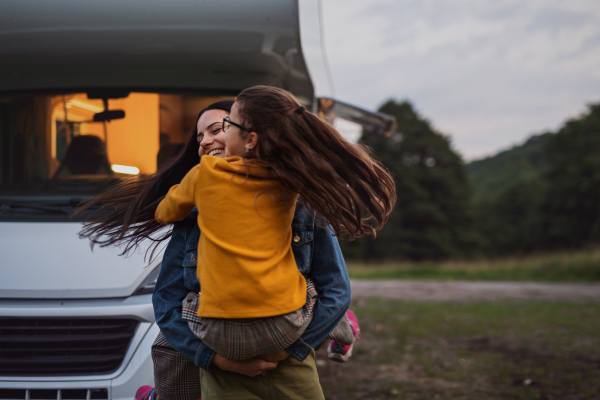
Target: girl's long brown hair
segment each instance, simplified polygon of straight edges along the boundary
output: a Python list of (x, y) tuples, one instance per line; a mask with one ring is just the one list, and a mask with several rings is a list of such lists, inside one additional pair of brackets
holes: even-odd
[[(374, 160), (369, 149), (365, 146), (350, 144), (332, 127), (310, 112), (300, 109), (300, 105), (292, 94), (282, 89), (266, 86), (256, 86), (244, 90), (237, 99), (242, 124), (259, 135), (256, 147), (246, 155), (249, 159), (254, 158), (266, 162), (276, 178), (289, 190), (300, 194), (301, 201), (311, 206), (323, 221), (330, 225), (337, 235), (352, 239), (372, 234), (384, 226), (396, 200), (395, 181), (382, 164)], [(248, 135), (246, 131), (241, 131), (241, 135)]]
[[(171, 236), (172, 230), (156, 222), (154, 218), (156, 208), (171, 187), (180, 182), (190, 169), (199, 163), (197, 135), (197, 123), (186, 146), (176, 158), (154, 174), (146, 176), (138, 176), (125, 180), (110, 188), (106, 191), (88, 200), (78, 207), (76, 212), (92, 207), (98, 209), (100, 218), (95, 218), (92, 214), (93, 221), (84, 223), (84, 227), (79, 234), (79, 238), (90, 238), (92, 249), (95, 244), (102, 247), (111, 246), (123, 246), (121, 255), (128, 255), (134, 250), (145, 240), (149, 240), (152, 244), (149, 248), (151, 261), (158, 245)], [(231, 112), (233, 101), (223, 100), (208, 106), (199, 113), (196, 122), (205, 111), (216, 109)], [(110, 213), (99, 212), (106, 210)]]

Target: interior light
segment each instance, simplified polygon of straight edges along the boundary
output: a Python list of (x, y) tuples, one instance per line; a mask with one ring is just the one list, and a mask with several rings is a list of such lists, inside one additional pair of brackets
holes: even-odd
[(135, 175), (139, 174), (139, 168), (133, 166), (129, 166), (113, 164), (112, 166), (111, 164), (111, 169), (115, 172), (119, 173)]
[(93, 112), (98, 113), (103, 111), (104, 109), (101, 107), (89, 104), (75, 99), (70, 99), (67, 104), (67, 108), (71, 108), (68, 105), (73, 106)]

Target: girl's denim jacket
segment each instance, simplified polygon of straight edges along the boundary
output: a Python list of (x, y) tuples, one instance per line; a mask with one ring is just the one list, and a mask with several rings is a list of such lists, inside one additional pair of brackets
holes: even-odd
[[(310, 354), (311, 350), (322, 342), (342, 318), (350, 304), (351, 296), (350, 282), (346, 266), (337, 240), (331, 230), (317, 226), (312, 215), (304, 206), (298, 205), (292, 223), (292, 247), (298, 269), (306, 277), (311, 277), (314, 281), (319, 295), (313, 318), (309, 326), (301, 337), (286, 350), (301, 362)], [(186, 321), (181, 318), (181, 306), (183, 300), (189, 292), (199, 292), (200, 288), (196, 273), (197, 247), (200, 233), (197, 223), (197, 212), (195, 209), (186, 219), (174, 225), (172, 236), (165, 251), (160, 272), (152, 297), (156, 321), (166, 339), (173, 348), (200, 367), (208, 371), (212, 370), (211, 362), (216, 353), (201, 342), (189, 329)]]

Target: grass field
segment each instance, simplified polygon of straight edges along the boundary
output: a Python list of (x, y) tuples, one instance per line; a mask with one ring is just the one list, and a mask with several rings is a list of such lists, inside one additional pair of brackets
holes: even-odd
[(406, 302), (371, 298), (355, 300), (351, 308), (358, 314), (363, 337), (357, 344), (351, 361), (343, 364), (328, 361), (324, 347), (317, 352), (317, 363), (323, 388), (328, 400), (383, 399), (428, 400), (433, 399), (570, 399), (600, 399), (600, 304), (538, 301), (508, 301), (459, 303), (441, 302)]
[(393, 263), (369, 264), (349, 262), (348, 267), (351, 278), (366, 279), (397, 279), (440, 280), (461, 280), (474, 281), (479, 280), (496, 281), (585, 282), (600, 282), (600, 249), (579, 252), (548, 254), (492, 260), (434, 263)]

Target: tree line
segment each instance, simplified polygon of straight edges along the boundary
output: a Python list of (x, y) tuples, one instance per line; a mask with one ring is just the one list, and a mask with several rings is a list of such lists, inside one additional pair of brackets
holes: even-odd
[(410, 103), (390, 100), (380, 107), (379, 111), (396, 116), (398, 131), (388, 138), (364, 132), (361, 142), (370, 147), (396, 178), (398, 201), (387, 224), (375, 238), (365, 238), (350, 242), (341, 242), (345, 257), (366, 260), (403, 259), (408, 260), (439, 260), (487, 256), (492, 257), (562, 249), (577, 249), (596, 244), (600, 238), (600, 103), (591, 105), (582, 116), (568, 121), (557, 131), (533, 136), (525, 143), (491, 157), (466, 164), (452, 147), (449, 138), (433, 128), (431, 123), (418, 114)]

